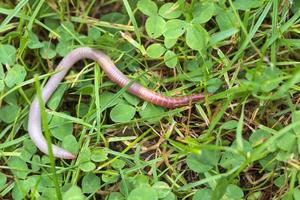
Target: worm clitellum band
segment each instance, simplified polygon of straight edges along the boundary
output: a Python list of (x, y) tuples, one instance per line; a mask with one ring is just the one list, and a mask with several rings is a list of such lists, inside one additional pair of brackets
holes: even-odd
[[(56, 69), (59, 73), (54, 74), (48, 81), (44, 88), (42, 90), (42, 97), (45, 104), (49, 99), (58, 86), (65, 76), (70, 68), (78, 61), (86, 58), (91, 59), (97, 62), (101, 67), (109, 78), (120, 86), (123, 87), (132, 82), (131, 80), (120, 71), (118, 69), (114, 64), (109, 57), (100, 51), (87, 47), (83, 47), (72, 50), (67, 56), (63, 58), (59, 64)], [(133, 83), (126, 89), (131, 93), (149, 102), (160, 106), (169, 108), (173, 108), (189, 104), (190, 102), (194, 102), (204, 98), (204, 94), (196, 94), (188, 96), (176, 97), (167, 97), (146, 88), (137, 83)], [(40, 150), (46, 154), (48, 154), (47, 144), (45, 139), (42, 133), (41, 124), (41, 117), (39, 103), (37, 96), (33, 102), (30, 108), (28, 126), (29, 135), (35, 144)], [(59, 147), (52, 145), (53, 153), (55, 157), (66, 159), (74, 159), (75, 155)]]

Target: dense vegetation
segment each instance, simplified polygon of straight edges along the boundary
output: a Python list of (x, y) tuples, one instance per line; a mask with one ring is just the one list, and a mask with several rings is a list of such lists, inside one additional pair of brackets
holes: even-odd
[[(300, 76), (299, 57), (300, 39), (300, 2), (296, 0), (192, 0), (188, 1), (140, 0), (105, 0), (69, 1), (1, 0), (0, 6), (0, 199), (84, 199), (173, 200), (177, 199), (208, 200), (300, 199), (300, 176), (299, 171), (300, 133), (299, 88)], [(52, 142), (78, 155), (75, 161), (56, 159), (54, 164), (52, 158), (41, 153), (29, 138), (27, 130), (28, 112), (32, 99), (51, 75), (58, 62), (71, 50), (80, 46), (88, 46), (103, 50), (112, 58), (121, 71), (132, 79), (153, 90), (169, 96), (183, 95), (202, 92), (207, 96), (204, 100), (193, 105), (172, 109), (166, 109), (152, 105), (127, 93), (109, 80), (96, 63), (87, 60), (78, 62), (46, 105), (45, 130), (50, 129)]]

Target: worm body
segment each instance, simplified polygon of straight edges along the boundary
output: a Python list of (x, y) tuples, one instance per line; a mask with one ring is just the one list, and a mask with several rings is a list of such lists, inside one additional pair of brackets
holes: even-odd
[[(116, 83), (120, 86), (123, 87), (132, 82), (131, 80), (120, 71), (114, 64), (108, 56), (101, 52), (101, 51), (86, 47), (83, 47), (72, 50), (66, 57), (64, 57), (61, 61), (56, 68), (58, 72), (51, 77), (46, 84), (42, 91), (42, 97), (45, 104), (59, 85), (71, 67), (78, 61), (85, 58), (90, 59), (95, 61), (99, 64), (110, 80)], [(175, 97), (167, 97), (146, 88), (137, 83), (133, 83), (126, 89), (131, 93), (149, 102), (163, 107), (172, 108), (187, 105), (191, 102), (194, 102), (204, 98), (204, 94), (194, 94), (189, 96)], [(47, 146), (46, 141), (42, 133), (41, 122), (41, 117), (38, 99), (36, 96), (30, 108), (29, 115), (28, 128), (29, 134), (31, 138), (35, 144), (43, 153), (48, 154)], [(75, 155), (57, 146), (53, 145), (52, 144), (52, 148), (54, 156), (59, 158), (66, 159), (74, 159)]]

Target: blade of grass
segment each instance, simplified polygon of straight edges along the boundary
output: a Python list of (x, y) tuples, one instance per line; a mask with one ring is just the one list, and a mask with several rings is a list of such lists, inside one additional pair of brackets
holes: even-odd
[(137, 38), (139, 44), (141, 44), (141, 35), (137, 25), (137, 23), (135, 19), (134, 15), (130, 6), (127, 0), (123, 0), (124, 5), (129, 16), (131, 22), (132, 22), (134, 29), (135, 34)]
[(262, 13), (258, 19), (256, 23), (253, 28), (247, 36), (241, 46), (232, 59), (230, 65), (226, 66), (223, 71), (225, 72), (231, 69), (231, 68), (240, 57), (247, 47), (248, 45), (251, 41), (255, 34), (258, 30), (264, 20), (269, 12), (270, 9), (272, 5), (272, 1), (269, 1), (267, 5), (265, 7)]
[(37, 15), (43, 5), (45, 0), (40, 0), (33, 13), (31, 16), (27, 27), (28, 27), (28, 30), (32, 30), (32, 26)]
[(187, 184), (183, 186), (178, 189), (180, 191), (182, 191), (197, 187), (201, 185), (205, 184), (209, 182), (215, 181), (223, 177), (227, 177), (236, 171), (239, 167), (240, 166), (237, 166), (230, 170), (225, 173), (221, 173), (213, 176), (208, 177), (192, 183)]
[(241, 151), (243, 151), (244, 146), (243, 143), (242, 131), (243, 131), (244, 116), (244, 112), (246, 100), (243, 102), (242, 109), (240, 119), (239, 118), (238, 125), (236, 131), (236, 138), (238, 149)]
[(52, 174), (52, 176), (55, 187), (57, 198), (60, 200), (62, 200), (62, 196), (61, 194), (60, 187), (57, 176), (55, 166), (55, 160), (52, 149), (52, 144), (49, 127), (48, 126), (48, 122), (45, 110), (45, 106), (43, 101), (42, 92), (41, 92), (39, 80), (37, 76), (34, 77), (35, 83), (35, 87), (37, 91), (37, 95), (39, 102), (40, 110), (41, 114), (42, 126), (45, 134), (45, 138), (47, 143), (48, 151), (50, 162)]
[(20, 143), (26, 139), (29, 138), (28, 135), (23, 135), (25, 136), (22, 136), (16, 139), (0, 144), (0, 149), (4, 149), (6, 148)]
[(101, 131), (101, 119), (100, 102), (99, 89), (100, 81), (99, 83), (100, 77), (100, 68), (96, 65), (95, 64), (94, 71), (95, 78), (94, 81), (94, 90), (96, 110), (96, 114), (97, 132), (97, 136), (96, 141), (98, 144), (100, 140), (100, 136), (107, 148), (108, 144), (105, 137), (104, 136)]
[[(277, 26), (278, 18), (278, 0), (274, 0), (273, 6), (272, 19), (272, 35), (278, 35), (278, 30)], [(276, 43), (274, 42), (271, 46), (271, 61), (276, 67)]]
[[(232, 0), (229, 0), (230, 7), (231, 7), (235, 15), (238, 20), (241, 27), (243, 33), (246, 37), (244, 38), (248, 38), (250, 37), (239, 15), (239, 14), (236, 9), (234, 5), (233, 4)], [(262, 57), (261, 53), (260, 51), (252, 41), (252, 39), (253, 35), (250, 40), (249, 41), (249, 42), (256, 52)]]
[(2, 30), (2, 28), (6, 26), (11, 20), (13, 18), (18, 14), (23, 7), (27, 4), (28, 0), (21, 0), (18, 4), (13, 10), (13, 12), (12, 12), (8, 15), (7, 16), (3, 21), (0, 26), (0, 30)]
[(270, 39), (268, 39), (262, 48), (262, 52), (265, 52), (268, 48), (271, 45), (283, 34), (293, 25), (296, 24), (299, 19), (300, 15), (300, 10), (294, 14), (288, 21), (279, 28), (279, 31), (274, 32), (275, 34), (276, 35), (272, 35)]
[[(145, 136), (149, 134), (152, 130), (150, 127), (148, 130), (147, 130), (135, 140), (128, 145), (121, 153), (125, 153), (131, 149), (135, 144), (142, 140)], [(98, 170), (102, 169), (103, 168), (116, 161), (119, 157), (120, 156), (117, 156), (113, 158), (107, 162), (104, 163), (100, 165), (97, 169)]]
[(207, 134), (210, 134), (214, 129), (218, 123), (219, 122), (226, 111), (228, 109), (229, 105), (231, 102), (233, 98), (232, 97), (228, 97), (228, 99), (225, 103), (224, 102), (222, 107), (221, 109), (217, 114), (211, 121), (209, 128), (207, 131)]

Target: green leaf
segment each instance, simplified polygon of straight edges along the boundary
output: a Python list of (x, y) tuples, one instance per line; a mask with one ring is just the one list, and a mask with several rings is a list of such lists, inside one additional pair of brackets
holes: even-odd
[(90, 105), (85, 104), (87, 103), (78, 103), (76, 106), (76, 110), (79, 110), (78, 115), (78, 117), (82, 118), (86, 115), (87, 115), (89, 111), (89, 107)]
[(67, 55), (73, 48), (73, 42), (72, 40), (68, 41), (63, 40), (59, 41), (59, 42), (56, 47), (55, 50), (59, 55), (63, 57)]
[(177, 198), (174, 193), (170, 192), (167, 196), (161, 199), (162, 200), (176, 200)]
[(89, 148), (87, 147), (83, 147), (80, 152), (78, 158), (79, 162), (81, 163), (90, 161), (91, 157), (91, 152)]
[(150, 186), (149, 182), (149, 178), (147, 176), (140, 174), (138, 174), (134, 176), (132, 180), (133, 182), (133, 187), (136, 188), (142, 186)]
[(124, 168), (125, 164), (125, 162), (119, 159), (118, 159), (112, 163), (111, 166), (115, 169), (120, 169)]
[(106, 107), (107, 105), (107, 108), (111, 107), (119, 103), (121, 99), (119, 98), (118, 98), (113, 101), (112, 101), (114, 97), (114, 94), (110, 92), (104, 92), (99, 95), (100, 103), (100, 108), (103, 109), (105, 105)]
[(18, 91), (13, 91), (13, 92), (9, 94), (5, 97), (4, 96), (4, 100), (6, 103), (11, 105), (12, 104), (18, 105), (19, 104), (18, 97)]
[[(278, 164), (274, 158), (275, 157), (276, 157), (278, 153), (274, 154), (276, 153), (272, 154), (270, 154), (263, 158), (259, 160), (259, 163), (262, 167), (263, 168), (267, 171), (272, 172)], [(274, 145), (275, 147), (277, 146), (275, 145)]]
[(286, 133), (277, 140), (276, 143), (278, 148), (288, 152), (292, 151), (292, 150), (295, 146), (296, 141), (296, 137), (294, 133), (290, 132), (288, 132)]
[(58, 28), (60, 24), (60, 20), (58, 19), (48, 17), (44, 19), (44, 21), (45, 25), (49, 27), (49, 28), (54, 30)]
[(29, 162), (32, 156), (32, 155), (29, 151), (24, 148), (23, 148), (21, 152), (20, 158), (22, 158), (22, 160), (26, 161), (24, 162)]
[[(231, 169), (237, 166), (238, 166), (245, 161), (245, 157), (239, 154), (234, 153), (229, 151), (225, 151), (222, 156), (222, 157), (220, 161), (220, 165), (225, 168), (227, 169)], [(247, 153), (252, 151), (252, 148), (249, 142), (245, 140), (242, 140), (243, 144), (243, 149), (244, 153)], [(237, 141), (236, 140), (232, 143), (231, 148), (238, 149)]]
[(235, 8), (241, 10), (248, 10), (252, 8), (256, 8), (261, 6), (263, 3), (263, 1), (259, 0), (235, 0), (233, 4), (234, 4)]
[(252, 133), (249, 139), (249, 143), (250, 142), (252, 146), (256, 146), (263, 143), (270, 137), (271, 137), (271, 134), (267, 132), (260, 129), (257, 129), (256, 131)]
[(1, 120), (6, 123), (10, 123), (14, 122), (19, 111), (19, 107), (16, 105), (7, 105), (0, 108), (0, 120)]
[(61, 141), (67, 136), (72, 134), (73, 130), (73, 123), (70, 121), (64, 118), (59, 117), (57, 116), (53, 116), (49, 124), (49, 127), (51, 132), (53, 136)]
[(131, 104), (132, 105), (137, 106), (140, 101), (140, 99), (133, 95), (127, 92), (126, 91), (123, 95), (127, 102)]
[(207, 200), (211, 200), (212, 196), (212, 190), (210, 189), (201, 189), (197, 191), (194, 195), (192, 199), (193, 200), (200, 200), (204, 199)]
[[(101, 15), (100, 20), (112, 23), (121, 24), (126, 24), (128, 21), (128, 16), (122, 13), (118, 12), (111, 11), (113, 12), (108, 12), (107, 14)], [(109, 28), (104, 28), (109, 31), (109, 32), (114, 34), (118, 32), (118, 30), (117, 29)], [(97, 39), (97, 42), (101, 41), (104, 37), (109, 36), (104, 34), (102, 36)], [(115, 42), (114, 40), (113, 42)]]
[(238, 124), (238, 121), (234, 120), (228, 120), (230, 121), (226, 121), (226, 122), (222, 124), (221, 128), (227, 130), (232, 130), (236, 128)]
[(103, 149), (94, 149), (92, 152), (91, 156), (91, 160), (93, 160), (95, 162), (100, 162), (104, 161), (108, 159), (107, 155), (108, 155), (107, 151)]
[[(296, 110), (298, 111), (294, 111), (292, 114), (292, 122), (295, 123), (300, 121), (300, 110)], [(300, 135), (300, 125), (297, 126), (293, 128), (293, 129), (297, 136)]]
[(6, 44), (5, 45), (1, 44), (0, 45), (0, 63), (1, 63), (5, 65), (7, 64), (8, 65), (13, 65), (15, 63), (16, 57), (16, 50), (14, 46)]
[(4, 78), (5, 75), (2, 64), (0, 62), (0, 92), (2, 92), (3, 91), (5, 87)]
[(74, 92), (73, 94), (83, 95), (87, 95), (92, 96), (95, 94), (94, 91), (94, 85), (89, 83), (85, 84), (84, 84), (81, 86), (75, 91)]
[(26, 75), (26, 71), (24, 67), (18, 64), (16, 64), (10, 69), (9, 69), (5, 78), (5, 82), (8, 87), (12, 87), (21, 83), (25, 80)]
[(120, 102), (122, 103), (118, 103), (111, 111), (110, 114), (110, 118), (115, 122), (128, 122), (134, 117), (136, 110), (135, 108), (127, 104)]
[[(283, 162), (287, 162), (293, 155), (292, 153), (286, 151), (280, 150), (278, 152), (277, 150), (276, 158), (275, 156), (276, 160)], [(291, 149), (293, 149), (292, 147)]]
[(29, 33), (28, 42), (28, 47), (31, 49), (38, 49), (43, 47), (45, 45), (39, 41), (38, 36), (34, 33), (30, 31)]
[(196, 50), (201, 51), (206, 48), (207, 44), (209, 40), (209, 35), (205, 29), (200, 25), (194, 24), (190, 24), (187, 29), (186, 40), (187, 45), (192, 49)]
[[(41, 179), (37, 181), (39, 181), (39, 185), (45, 188), (46, 187), (55, 187), (55, 183), (53, 181), (51, 176), (48, 175), (50, 174), (43, 174), (38, 178)], [(64, 188), (64, 192), (65, 191), (69, 188)], [(62, 176), (58, 176), (58, 178), (63, 178), (62, 177)], [(49, 158), (48, 155), (47, 157)], [(59, 179), (61, 180), (63, 179)]]
[(65, 136), (62, 141), (62, 147), (67, 150), (74, 154), (77, 154), (79, 150), (80, 147), (77, 141), (76, 142), (76, 138), (71, 134), (66, 136)]
[(218, 180), (217, 179), (217, 184), (214, 189), (212, 193), (212, 197), (210, 197), (214, 200), (218, 200), (223, 198), (221, 197), (223, 197), (225, 193), (229, 183), (227, 179), (224, 177), (223, 177)]
[(185, 21), (177, 19), (172, 19), (168, 21), (167, 22), (165, 26), (165, 32), (163, 33), (164, 37), (177, 39), (179, 37), (185, 33), (187, 27), (187, 23)]
[(277, 88), (282, 81), (282, 78), (283, 74), (281, 70), (279, 68), (275, 67), (262, 66), (259, 70), (257, 69), (252, 69), (248, 70), (246, 74), (246, 78), (249, 80), (250, 84), (249, 90), (251, 90), (255, 93), (259, 91), (265, 92), (269, 92)]
[(171, 189), (167, 183), (161, 181), (157, 181), (159, 182), (154, 183), (152, 187), (156, 192), (157, 192), (158, 196), (159, 199), (167, 197), (171, 191)]
[(150, 0), (139, 0), (137, 4), (137, 8), (144, 14), (150, 16), (157, 15), (158, 8), (156, 4), (154, 4), (156, 3)]
[(240, 27), (239, 26), (239, 23), (236, 17), (232, 11), (228, 10), (224, 10), (224, 11), (219, 13), (216, 18), (217, 23), (221, 31), (225, 31), (229, 29), (236, 28)]
[(291, 9), (294, 14), (299, 11), (300, 7), (300, 1), (297, 0), (293, 1), (293, 2), (291, 6)]
[(222, 80), (221, 80), (218, 78), (212, 78), (211, 80), (210, 78), (207, 82), (207, 89), (209, 93), (213, 93), (217, 91), (221, 86), (222, 84)]
[(297, 188), (295, 188), (293, 194), (294, 199), (300, 199), (300, 190)]
[(31, 186), (28, 183), (27, 185), (27, 180), (18, 180), (20, 181), (16, 181), (14, 187), (13, 185), (12, 195), (12, 199), (17, 200), (21, 200), (25, 199), (25, 195), (27, 194), (30, 189)]
[(101, 37), (101, 31), (94, 27), (93, 27), (89, 29), (88, 32), (88, 37), (91, 38), (95, 41)]
[[(109, 12), (109, 13), (102, 15), (100, 19), (103, 21), (114, 23), (125, 24), (128, 22), (128, 17), (126, 15), (119, 12)], [(110, 28), (109, 30), (111, 30)]]
[(186, 60), (184, 64), (186, 65), (188, 70), (190, 71), (199, 70), (201, 64), (200, 64), (199, 60), (193, 59), (195, 60)]
[(109, 196), (108, 200), (125, 200), (125, 197), (119, 192), (111, 192), (109, 195)]
[(63, 41), (68, 41), (73, 39), (73, 36), (69, 33), (76, 33), (74, 27), (74, 26), (70, 21), (66, 21), (62, 23), (61, 24), (56, 30), (56, 33), (59, 34), (60, 38), (59, 36), (59, 41), (65, 40)]
[(0, 80), (4, 79), (5, 74), (3, 68), (2, 64), (0, 62)]
[(7, 179), (6, 175), (4, 173), (0, 172), (0, 191), (4, 188), (6, 183)]
[(26, 178), (30, 171), (25, 161), (18, 157), (11, 157), (8, 161), (8, 163), (7, 163), (11, 170), (14, 176), (18, 177), (16, 178), (24, 179)]
[(41, 163), (45, 165), (50, 163), (50, 161), (49, 156), (45, 155), (43, 155), (41, 159)]
[(257, 200), (262, 198), (262, 196), (263, 196), (261, 191), (259, 191), (255, 192), (251, 193), (253, 194), (247, 195), (247, 200)]
[(152, 58), (158, 58), (163, 55), (163, 53), (167, 50), (159, 43), (154, 43), (147, 47), (146, 51), (148, 56)]
[(235, 28), (229, 28), (231, 29), (227, 29), (227, 30), (216, 33), (213, 35), (211, 37), (209, 42), (211, 46), (215, 45), (227, 38), (228, 38), (235, 34), (239, 32), (239, 29)]
[[(123, 177), (120, 183), (119, 189), (122, 194), (127, 197), (126, 200), (128, 200), (128, 196), (129, 192), (133, 190), (134, 188), (138, 188), (134, 186), (133, 181), (134, 183), (134, 178), (126, 176), (124, 176), (124, 179)], [(148, 184), (147, 187), (149, 187)]]
[(279, 68), (275, 67), (266, 67), (263, 72), (263, 75), (258, 78), (258, 80), (262, 83), (261, 88), (261, 90), (265, 92), (269, 92), (279, 87), (281, 80), (277, 78), (279, 78), (282, 76), (282, 72)]
[(158, 200), (158, 196), (156, 191), (153, 188), (145, 186), (143, 186), (141, 187), (135, 188), (135, 189), (131, 191), (127, 199), (128, 200)]
[(38, 172), (40, 170), (41, 160), (39, 155), (33, 155), (32, 160), (31, 167), (33, 172)]
[(103, 182), (108, 183), (116, 183), (118, 181), (119, 177), (118, 175), (103, 174), (102, 177)]
[(244, 196), (243, 190), (239, 187), (235, 185), (231, 184), (230, 183), (227, 187), (226, 192), (222, 199), (223, 200), (228, 200), (226, 199), (235, 200), (239, 200), (243, 198)]
[(162, 107), (156, 106), (152, 104), (150, 104), (148, 103), (146, 107), (143, 109), (139, 111), (139, 113), (142, 119), (143, 118), (147, 118), (147, 121), (151, 122), (156, 121), (162, 118), (162, 114), (164, 113), (164, 109)]
[(178, 58), (177, 56), (173, 51), (169, 50), (165, 53), (164, 57), (164, 61), (166, 65), (170, 68), (172, 68), (176, 67), (176, 66), (178, 62)]
[(96, 165), (92, 162), (83, 162), (85, 163), (80, 163), (79, 168), (84, 172), (88, 172), (93, 171), (96, 167)]
[(166, 3), (162, 5), (159, 10), (159, 16), (160, 14), (163, 18), (168, 19), (172, 19), (180, 17), (182, 13), (180, 9), (179, 8), (179, 3)]
[(66, 90), (68, 86), (65, 84), (60, 84), (58, 88), (55, 91), (47, 103), (47, 105), (50, 109), (55, 110), (57, 109), (59, 105), (63, 98), (64, 93)]
[(44, 189), (43, 187), (42, 198), (39, 198), (39, 200), (56, 200), (58, 199), (57, 196), (55, 188), (51, 188), (45, 187)]
[(84, 200), (86, 199), (84, 195), (82, 193), (81, 189), (77, 186), (71, 186), (67, 191), (63, 193), (62, 198), (63, 196), (63, 200)]
[(169, 49), (173, 47), (176, 43), (177, 42), (177, 38), (169, 38), (165, 37), (164, 39), (164, 43), (165, 47)]
[(41, 54), (42, 58), (47, 59), (51, 59), (55, 57), (56, 55), (56, 53), (54, 45), (50, 42), (43, 42), (44, 47), (40, 49), (40, 56)]
[(151, 38), (155, 38), (154, 39), (159, 37), (165, 32), (166, 28), (166, 24), (165, 20), (161, 17), (157, 15), (153, 15), (146, 20), (145, 27), (147, 33)]
[(200, 154), (190, 153), (187, 157), (187, 164), (189, 167), (191, 169), (196, 172), (201, 173), (207, 172), (208, 171), (214, 167), (218, 162), (220, 157), (220, 155), (219, 151), (207, 150), (202, 150)]
[(23, 143), (24, 149), (25, 149), (32, 155), (36, 153), (37, 152), (37, 148), (31, 139), (27, 139), (23, 141)]
[(82, 189), (83, 193), (93, 193), (97, 191), (100, 187), (100, 178), (94, 174), (92, 173), (88, 173), (83, 177), (82, 182)]
[(4, 80), (0, 80), (0, 91), (1, 93), (4, 89), (5, 85), (4, 83)]
[(214, 2), (207, 1), (200, 4), (201, 3), (199, 3), (195, 5), (193, 11), (192, 10), (193, 18), (192, 23), (197, 23), (201, 24), (206, 22), (210, 20), (214, 14), (215, 10), (215, 7)]

